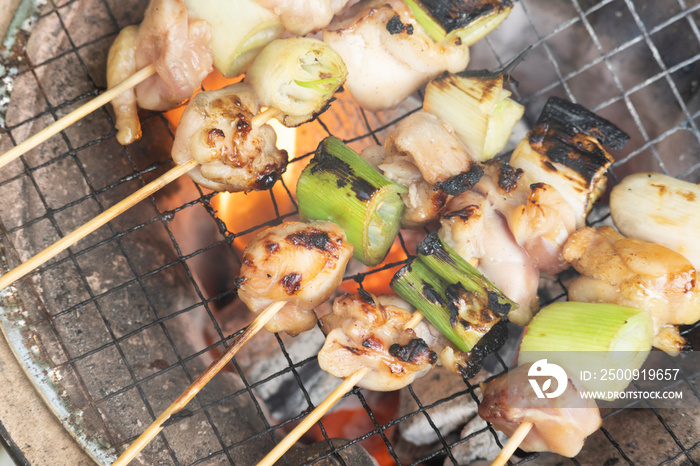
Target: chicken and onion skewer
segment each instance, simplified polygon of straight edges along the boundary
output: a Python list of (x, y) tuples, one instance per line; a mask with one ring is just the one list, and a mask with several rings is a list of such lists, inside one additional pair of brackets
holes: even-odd
[(144, 432), (140, 437), (129, 446), (114, 464), (119, 465), (128, 464), (162, 429), (165, 422), (184, 407), (235, 355), (242, 346), (263, 328), (275, 333), (282, 331), (295, 335), (311, 328), (316, 322), (314, 308), (329, 298), (341, 282), (348, 262), (352, 255), (353, 247), (346, 239), (344, 232), (339, 226), (329, 222), (313, 222), (308, 224), (296, 222), (289, 222), (264, 230), (244, 250), (241, 271), (239, 295), (252, 311), (258, 315), (255, 319), (224, 353), (213, 362)]
[[(392, 287), (400, 296), (373, 296), (362, 289), (358, 294), (341, 296), (335, 300), (332, 313), (321, 318), (327, 339), (318, 355), (319, 366), (329, 374), (346, 379), (272, 450), (259, 464), (272, 465), (338, 401), (356, 385), (367, 389), (386, 391), (403, 388), (426, 373), (442, 358), (443, 365), (449, 366), (448, 358), (454, 361), (455, 352), (465, 351), (472, 354), (472, 366), (460, 368), (457, 373), (466, 378), (472, 377), (480, 368), (481, 363), (487, 352), (498, 350), (504, 341), (501, 317), (515, 305), (472, 267), (437, 239), (434, 234), (419, 246), (418, 257), (399, 271), (392, 281)], [(434, 327), (416, 317), (424, 315)], [(488, 343), (484, 341), (494, 338), (499, 341)], [(420, 312), (412, 312), (414, 304)]]
[[(644, 362), (651, 349), (653, 333), (651, 312), (616, 305), (569, 302), (557, 302), (542, 309), (530, 323), (520, 344), (518, 367), (481, 386), (483, 398), (479, 408), (479, 415), (511, 438), (493, 465), (504, 465), (517, 447), (529, 452), (549, 451), (568, 457), (575, 457), (583, 446), (585, 439), (600, 427), (602, 421), (594, 398), (580, 395), (584, 391), (595, 394), (622, 393), (631, 380), (580, 380), (575, 376), (587, 370), (592, 371), (607, 367), (630, 371), (638, 370)], [(554, 376), (556, 384), (548, 389), (541, 376)], [(532, 387), (536, 382), (547, 395), (541, 396)]]
[(64, 237), (0, 278), (0, 289), (7, 287), (89, 234), (168, 184), (186, 173), (191, 173), (196, 181), (201, 181), (221, 190), (240, 191), (270, 188), (286, 170), (287, 160), (287, 151), (277, 149), (275, 145), (276, 135), (273, 129), (264, 123), (269, 115), (258, 114), (258, 103), (248, 85), (236, 84), (210, 94), (206, 92), (200, 93), (191, 101), (182, 117), (180, 130), (176, 134), (173, 146), (173, 157), (178, 165), (166, 173)]
[[(228, 76), (242, 72), (264, 46), (276, 39), (283, 30), (274, 14), (251, 0), (241, 0), (247, 3), (243, 9), (222, 22), (221, 13), (215, 7), (220, 0), (185, 2), (181, 0), (151, 0), (140, 26), (128, 26), (121, 31), (110, 48), (107, 67), (108, 90), (16, 146), (0, 157), (0, 168), (90, 113), (111, 101), (116, 115), (117, 140), (123, 145), (132, 143), (142, 136), (137, 107), (160, 111), (175, 108), (191, 97), (215, 66)], [(255, 64), (259, 76), (269, 77), (268, 72), (280, 63), (287, 64), (282, 70), (275, 70), (276, 82), (271, 83), (264, 78), (265, 86), (277, 86), (265, 94), (262, 105), (268, 107), (270, 118), (282, 112), (285, 121), (305, 122), (327, 108), (329, 97), (344, 82), (346, 71), (341, 59), (327, 46), (318, 40), (304, 39), (284, 49), (287, 54), (281, 59), (278, 51), (269, 53)], [(227, 21), (237, 21), (240, 27), (228, 27)], [(232, 2), (224, 2), (223, 10), (233, 7)], [(296, 105), (289, 109), (290, 95)]]

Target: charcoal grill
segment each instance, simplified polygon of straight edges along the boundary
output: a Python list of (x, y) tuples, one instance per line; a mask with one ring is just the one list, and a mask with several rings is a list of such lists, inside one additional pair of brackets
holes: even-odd
[[(236, 198), (233, 203), (252, 203), (265, 217), (226, 214), (221, 194), (204, 191), (185, 177), (94, 234), (3, 293), (0, 321), (5, 335), (42, 396), (87, 453), (98, 462), (109, 463), (227, 346), (250, 317), (239, 313), (232, 279), (240, 263), (241, 242), (261, 229), (296, 215), (293, 175), (270, 191)], [(645, 170), (663, 172), (696, 183), (700, 181), (700, 34), (700, 2), (687, 0), (520, 0), (503, 26), (472, 49), (471, 69), (498, 68), (532, 44), (532, 50), (514, 72), (513, 94), (526, 106), (525, 125), (532, 125), (548, 96), (567, 97), (613, 121), (633, 137), (611, 170), (611, 185), (629, 173)], [(117, 144), (111, 110), (102, 109), (22, 157), (0, 172), (0, 221), (3, 271), (8, 270), (169, 168), (172, 131), (167, 115), (142, 111), (144, 140), (125, 148)], [(313, 353), (297, 356), (289, 352), (291, 339), (267, 335), (275, 347), (276, 361), (261, 378), (249, 378), (239, 356), (142, 454), (146, 464), (248, 464), (257, 459), (314, 407), (309, 378), (316, 364)], [(17, 71), (0, 143), (1, 153), (105, 89), (105, 53), (120, 28), (140, 21), (146, 2), (107, 0), (50, 0), (39, 8), (33, 35), (3, 61)], [(477, 388), (466, 380), (459, 388), (437, 400), (422, 401), (417, 389), (405, 389), (417, 408), (393, 418), (379, 413), (372, 394), (356, 389), (345, 400), (367, 414), (369, 428), (344, 442), (331, 439), (325, 418), (319, 425), (325, 447), (306, 459), (353, 464), (348, 454), (357, 444), (375, 440), (386, 462), (401, 464), (458, 464), (457, 448), (475, 439), (500, 438), (487, 426), (461, 439), (457, 432), (440, 432), (431, 418), (432, 409), (456, 399), (479, 400)], [(700, 460), (700, 410), (677, 411), (660, 409), (645, 401), (604, 413), (603, 429), (591, 436), (579, 457), (569, 460), (553, 455), (521, 454), (519, 461), (537, 464), (697, 464)], [(420, 106), (420, 93), (398, 110), (376, 114), (362, 112), (342, 93), (327, 114), (303, 128), (289, 172), (298, 172), (322, 137), (333, 133), (357, 149), (382, 140), (397, 121)], [(373, 277), (387, 277), (410, 256), (411, 233), (403, 233), (387, 263), (371, 269), (350, 268), (345, 286), (370, 286)], [(429, 446), (406, 449), (397, 432), (402, 424), (415, 417), (424, 417), (438, 440)], [(699, 401), (700, 367), (685, 367), (682, 357), (671, 362), (682, 369), (682, 388), (691, 401)], [(277, 411), (260, 400), (273, 390), (291, 393), (301, 401), (296, 411)], [(543, 280), (542, 305), (566, 297), (565, 279)], [(496, 375), (508, 369), (508, 355), (496, 355), (490, 366)], [(610, 223), (604, 203), (591, 215), (591, 224)], [(698, 324), (683, 329), (682, 334), (698, 347)], [(15, 456), (24, 458), (21, 448), (11, 443)], [(11, 440), (12, 432), (0, 431)]]

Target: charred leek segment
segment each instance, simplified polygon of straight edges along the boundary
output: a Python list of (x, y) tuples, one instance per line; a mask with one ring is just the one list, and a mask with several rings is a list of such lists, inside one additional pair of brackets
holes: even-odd
[(512, 132), (514, 126), (523, 115), (524, 107), (510, 98), (511, 93), (503, 87), (504, 76), (477, 76), (459, 75), (445, 72), (442, 76), (431, 81), (427, 86), (424, 102), (424, 110), (437, 116), (451, 125), (472, 156), (482, 161), (488, 161), (504, 148)]
[(355, 246), (354, 257), (367, 265), (376, 265), (384, 259), (399, 231), (400, 223), (405, 207), (400, 195), (407, 192), (406, 188), (388, 180), (339, 139), (332, 137), (328, 137), (319, 144), (315, 156), (299, 177), (296, 190), (300, 216), (306, 220), (328, 220), (340, 225), (346, 233), (349, 242)]
[(513, 152), (510, 163), (513, 167), (522, 169), (530, 179), (548, 184), (556, 189), (572, 207), (576, 217), (576, 229), (585, 227), (585, 219), (596, 201), (605, 191), (606, 180), (605, 175), (614, 158), (604, 149), (604, 145), (618, 151), (622, 149), (629, 139), (628, 135), (606, 120), (598, 116), (581, 106), (556, 97), (551, 97), (545, 106), (535, 126)]
[(233, 77), (243, 72), (263, 47), (281, 35), (284, 29), (276, 15), (271, 11), (259, 5), (253, 0), (237, 0), (233, 2), (229, 0), (185, 0), (186, 7), (195, 17), (207, 20), (211, 26), (212, 38), (212, 51), (216, 68), (226, 77)]
[(454, 0), (402, 0), (410, 9), (417, 22), (435, 42), (445, 42), (459, 39), (463, 43), (469, 46), (481, 39), (497, 27), (508, 15), (512, 9), (512, 0), (478, 0), (474, 1)]
[(518, 306), (504, 295), (475, 269), (441, 241), (435, 234), (431, 234), (417, 249), (418, 255), (411, 263), (404, 267), (392, 278), (391, 288), (425, 315), (427, 319), (463, 352), (469, 352), (489, 330), (501, 320), (501, 316)]
[(286, 126), (297, 126), (310, 120), (324, 111), (334, 93), (345, 81), (347, 69), (342, 59), (332, 48), (321, 41), (309, 38), (287, 38), (273, 41), (262, 50), (247, 72), (246, 79), (254, 88), (263, 105), (281, 110), (284, 114), (282, 121)]
[(700, 231), (700, 186), (659, 173), (638, 173), (625, 178), (611, 190), (610, 205), (612, 218), (617, 228), (626, 236), (660, 244), (683, 255), (692, 263), (696, 270), (700, 270), (700, 243), (697, 236)]
[[(607, 304), (569, 302), (558, 302), (541, 309), (528, 326), (525, 334), (521, 342), (519, 364), (534, 362), (546, 355), (547, 360), (563, 367), (568, 373), (580, 376), (584, 370), (592, 374), (600, 374), (603, 369), (623, 374), (639, 369), (644, 362), (651, 348), (653, 336), (653, 324), (649, 311)], [(600, 377), (582, 380), (585, 390), (620, 392), (629, 384), (630, 379), (614, 380), (604, 380)], [(600, 398), (613, 400), (616, 396)]]

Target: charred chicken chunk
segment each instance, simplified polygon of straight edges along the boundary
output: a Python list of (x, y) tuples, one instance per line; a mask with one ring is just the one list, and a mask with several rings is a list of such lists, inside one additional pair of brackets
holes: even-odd
[(341, 282), (347, 263), (353, 252), (353, 246), (347, 242), (343, 230), (331, 222), (314, 222), (310, 223), (286, 222), (279, 226), (264, 230), (244, 251), (238, 295), (251, 311), (257, 314), (274, 302), (283, 301), (288, 302), (264, 327), (271, 332), (285, 332), (291, 335), (296, 335), (313, 327), (317, 320), (313, 309), (329, 298)]
[(251, 123), (252, 118), (258, 111), (258, 103), (250, 85), (238, 83), (219, 90), (200, 92), (189, 103), (180, 121), (173, 146), (172, 155), (175, 162), (182, 164), (193, 158), (200, 164), (189, 173), (193, 180), (201, 185), (214, 190), (231, 192), (270, 189), (287, 168), (287, 152), (276, 148), (276, 134), (271, 126), (265, 125), (258, 127)]
[(398, 390), (429, 371), (437, 361), (437, 356), (420, 336), (424, 335), (429, 342), (435, 339), (430, 333), (425, 323), (421, 322), (413, 329), (404, 329), (405, 324), (412, 318), (411, 306), (399, 298), (393, 296), (377, 297), (363, 291), (358, 294), (341, 296), (333, 303), (333, 312), (322, 318), (323, 328), (327, 334), (326, 341), (318, 356), (319, 365), (325, 371), (337, 377), (346, 378), (365, 366), (372, 369), (357, 385), (371, 390), (386, 391)]
[(663, 246), (621, 235), (613, 227), (603, 226), (598, 229), (587, 227), (578, 231), (570, 237), (564, 248), (564, 256), (582, 276), (574, 280), (568, 287), (569, 299), (573, 301), (612, 303), (650, 311), (654, 322), (655, 331), (654, 346), (671, 353), (683, 350), (685, 341), (672, 326), (694, 323), (700, 319), (700, 291), (697, 280), (697, 271), (685, 257)]
[(533, 427), (519, 446), (525, 451), (532, 452), (550, 451), (568, 457), (573, 457), (579, 453), (586, 438), (601, 426), (602, 420), (595, 401), (591, 399), (585, 399), (580, 396), (579, 381), (569, 376), (565, 391), (556, 398), (537, 398), (530, 384), (529, 370), (534, 364), (525, 364), (489, 382), (481, 384), (483, 399), (479, 406), (479, 415), (485, 420), (493, 424), (495, 428), (511, 436), (522, 423), (528, 421), (533, 423)]

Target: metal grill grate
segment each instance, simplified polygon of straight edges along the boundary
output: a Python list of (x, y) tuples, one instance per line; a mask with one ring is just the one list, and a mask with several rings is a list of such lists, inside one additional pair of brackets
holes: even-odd
[[(66, 391), (59, 401), (67, 406), (63, 422), (78, 430), (82, 442), (99, 458), (109, 458), (109, 445), (124, 449), (206, 365), (207, 360), (231, 341), (223, 310), (237, 302), (231, 282), (212, 289), (195, 270), (203, 260), (240, 266), (237, 241), (261, 228), (294, 216), (296, 208), (289, 179), (273, 192), (250, 194), (249, 199), (267, 206), (268, 217), (254, 221), (226, 222), (216, 210), (221, 194), (205, 192), (185, 178), (175, 188), (158, 195), (86, 239), (17, 285), (17, 295), (4, 297), (3, 325), (13, 345), (29, 354), (28, 334), (38, 346), (34, 360), (44, 363), (48, 372), (34, 374), (43, 390)], [(549, 95), (558, 95), (583, 104), (613, 121), (633, 137), (611, 172), (613, 183), (629, 173), (642, 170), (659, 171), (694, 182), (700, 181), (700, 99), (697, 92), (700, 82), (700, 2), (679, 0), (647, 1), (521, 0), (503, 27), (473, 48), (471, 68), (495, 68), (533, 44), (533, 50), (513, 74), (521, 84), (511, 89), (526, 108), (526, 121), (533, 123)], [(16, 265), (167, 169), (172, 132), (165, 115), (143, 112), (144, 140), (126, 149), (116, 144), (112, 114), (104, 108), (23, 157), (0, 173), (0, 218), (8, 268)], [(1, 153), (104, 89), (105, 53), (119, 28), (139, 21), (146, 3), (111, 0), (51, 0), (42, 10), (26, 52), (19, 55), (17, 79), (0, 145)], [(245, 463), (243, 450), (266, 449), (315, 406), (307, 377), (316, 363), (314, 354), (298, 357), (288, 350), (290, 339), (274, 336), (283, 366), (254, 381), (235, 359), (232, 370), (240, 376), (239, 385), (216, 384), (193, 401), (186, 415), (175, 419), (146, 452), (153, 463), (198, 464)], [(333, 445), (323, 420), (319, 430), (331, 449), (317, 456), (319, 461), (347, 450), (354, 444), (377, 438), (390, 462), (407, 462), (397, 450), (396, 427), (414, 416), (424, 416), (437, 437), (434, 448), (424, 449), (409, 460), (415, 464), (459, 464), (454, 449), (472, 438), (492, 436), (500, 446), (496, 432), (488, 426), (460, 439), (456, 434), (442, 434), (431, 417), (431, 409), (462, 397), (480, 401), (474, 386), (465, 380), (464, 387), (436, 401), (424, 402), (411, 386), (407, 390), (418, 409), (387, 421), (367, 392), (355, 389), (350, 395), (368, 416), (370, 429), (342, 446)], [(642, 411), (620, 409), (606, 413), (604, 426), (584, 450), (602, 449), (612, 462), (648, 463), (633, 442), (634, 434), (626, 434), (610, 420), (630, 415), (633, 422), (654, 423), (655, 441), (666, 443), (659, 464), (697, 464), (700, 455), (698, 431), (679, 430), (674, 412), (653, 408)], [(301, 165), (322, 135), (333, 133), (356, 147), (382, 142), (389, 128), (412, 110), (368, 115), (343, 99), (305, 131), (319, 136), (289, 166)], [(259, 395), (268, 385), (289, 374), (293, 377), (284, 390), (299, 393), (303, 403), (295, 415), (273, 420)], [(362, 286), (367, 277), (398, 267), (409, 255), (408, 239), (400, 237), (399, 259), (370, 270), (356, 270), (345, 278)], [(243, 403), (254, 413), (254, 434), (237, 435), (239, 427), (221, 418)], [(183, 345), (180, 323), (198, 321), (209, 339)], [(334, 112), (357, 112), (360, 130), (333, 130)], [(700, 401), (697, 385), (700, 370), (672, 362), (683, 371), (682, 387)], [(186, 232), (204, 228), (178, 226), (181, 218), (203, 221), (215, 233), (194, 243)], [(556, 280), (542, 293), (545, 303), (566, 297), (564, 280)], [(610, 220), (603, 207), (594, 213), (594, 225)], [(698, 340), (697, 324), (682, 331), (689, 340)], [(553, 461), (549, 455), (528, 455), (522, 461)], [(508, 368), (504, 357), (496, 356), (500, 373)], [(16, 296), (24, 302), (19, 311), (10, 304)], [(21, 328), (14, 340), (11, 328)]]

